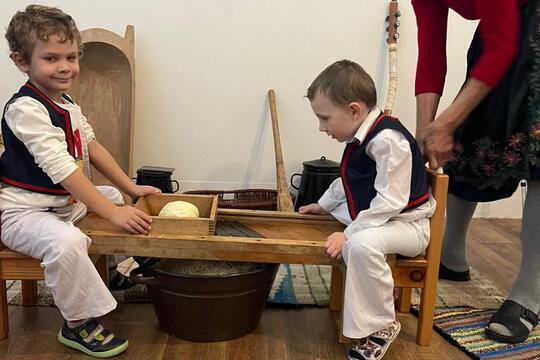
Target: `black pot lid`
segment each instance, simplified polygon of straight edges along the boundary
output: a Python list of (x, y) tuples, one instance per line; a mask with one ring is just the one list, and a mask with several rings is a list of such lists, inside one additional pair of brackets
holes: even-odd
[(334, 172), (339, 171), (340, 167), (340, 163), (330, 160), (326, 159), (325, 155), (320, 157), (322, 158), (319, 159), (308, 161), (303, 162), (304, 169), (309, 171), (324, 172)]
[(143, 166), (137, 170), (137, 174), (143, 174), (158, 175), (156, 174), (165, 175), (172, 175), (175, 169), (173, 168), (162, 167), (156, 166)]

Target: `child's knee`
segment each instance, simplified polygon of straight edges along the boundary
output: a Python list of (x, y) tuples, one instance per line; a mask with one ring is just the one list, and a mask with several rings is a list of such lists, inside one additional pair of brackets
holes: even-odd
[(89, 246), (90, 246), (91, 242), (90, 238), (84, 234), (81, 230), (74, 226), (69, 232), (66, 237), (66, 248), (71, 251), (78, 251), (82, 250), (86, 253)]
[(44, 261), (76, 261), (81, 256), (87, 256), (87, 250), (90, 243), (90, 239), (77, 228), (73, 226), (73, 228), (58, 236), (58, 240), (53, 242), (49, 248), (49, 250), (44, 257)]
[(376, 255), (383, 255), (377, 243), (378, 238), (374, 237), (375, 235), (368, 231), (363, 231), (360, 233), (356, 234), (350, 239), (346, 241), (343, 252), (347, 258), (352, 258), (356, 261), (361, 261), (365, 260), (367, 261), (372, 260), (378, 256)]

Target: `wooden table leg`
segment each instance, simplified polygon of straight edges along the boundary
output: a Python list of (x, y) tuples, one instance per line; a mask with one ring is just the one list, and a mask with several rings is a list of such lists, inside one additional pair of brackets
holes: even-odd
[(329, 304), (329, 310), (334, 311), (342, 311), (341, 307), (343, 302), (342, 295), (343, 297), (343, 275), (340, 270), (339, 265), (332, 265), (332, 271), (331, 282)]
[(6, 339), (8, 336), (9, 325), (8, 322), (8, 313), (7, 296), (6, 281), (0, 278), (0, 340)]
[(21, 288), (23, 305), (26, 306), (32, 306), (36, 305), (37, 301), (37, 281), (35, 280), (21, 280)]
[(92, 255), (91, 258), (94, 263), (96, 269), (107, 287), (109, 286), (109, 273), (108, 256), (106, 255)]

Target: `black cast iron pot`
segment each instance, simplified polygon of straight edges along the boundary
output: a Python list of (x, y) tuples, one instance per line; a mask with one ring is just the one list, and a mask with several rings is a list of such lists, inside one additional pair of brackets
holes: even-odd
[[(179, 185), (178, 181), (171, 179), (172, 174), (175, 169), (173, 168), (158, 167), (152, 166), (143, 166), (137, 170), (136, 185), (148, 185), (153, 186), (160, 189), (164, 193), (176, 193), (179, 189)], [(173, 189), (173, 184), (176, 184), (176, 189)]]
[[(340, 176), (340, 164), (334, 161), (325, 158), (327, 157), (323, 156), (319, 159), (303, 162), (303, 169), (302, 174), (295, 173), (291, 177), (291, 186), (298, 191), (294, 206), (294, 210), (297, 211), (301, 206), (317, 202), (334, 180)], [(297, 176), (301, 176), (300, 187), (296, 187), (293, 183), (293, 179)]]

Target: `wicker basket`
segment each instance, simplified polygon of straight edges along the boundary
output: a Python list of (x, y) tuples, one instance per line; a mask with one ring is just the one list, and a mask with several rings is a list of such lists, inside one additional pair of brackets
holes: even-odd
[[(277, 191), (270, 189), (241, 189), (239, 190), (194, 190), (184, 192), (187, 194), (197, 194), (218, 195), (218, 207), (221, 208), (244, 209), (257, 210), (277, 210)], [(293, 202), (295, 197), (292, 193), (291, 195)]]

